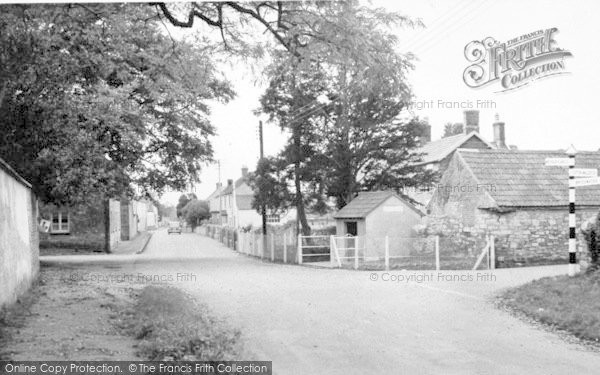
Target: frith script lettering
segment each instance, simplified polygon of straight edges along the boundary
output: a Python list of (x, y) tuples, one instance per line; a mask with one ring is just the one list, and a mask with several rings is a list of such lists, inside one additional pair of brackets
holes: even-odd
[(571, 52), (557, 47), (554, 37), (558, 31), (557, 27), (529, 33), (502, 43), (491, 37), (486, 38), (480, 41), (473, 41), (466, 45), (464, 53), (467, 60), (473, 64), (467, 67), (463, 74), (464, 83), (473, 88), (478, 88), (499, 81), (503, 91), (513, 90), (528, 84), (535, 80), (554, 75), (567, 73), (565, 67), (564, 58), (572, 56)]

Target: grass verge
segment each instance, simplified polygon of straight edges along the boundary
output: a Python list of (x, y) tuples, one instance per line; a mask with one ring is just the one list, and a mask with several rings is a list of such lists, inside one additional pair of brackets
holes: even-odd
[(575, 277), (561, 276), (540, 279), (507, 291), (500, 296), (498, 301), (500, 305), (551, 327), (566, 331), (581, 339), (588, 340), (596, 343), (600, 342), (600, 271), (590, 274), (583, 274)]
[(147, 286), (140, 291), (134, 307), (126, 311), (121, 327), (139, 340), (138, 347), (138, 355), (149, 360), (184, 360), (188, 361), (201, 360), (234, 360), (239, 353), (240, 346), (239, 341), (240, 333), (211, 316), (207, 308), (196, 304), (188, 295), (176, 288), (163, 286)]
[(39, 296), (39, 292), (38, 285), (40, 281), (36, 279), (32, 284), (31, 289), (19, 297), (16, 302), (0, 307), (0, 360), (8, 360), (11, 358), (4, 351), (7, 345), (13, 338), (13, 331), (20, 329), (25, 325), (26, 319), (32, 315), (31, 308)]

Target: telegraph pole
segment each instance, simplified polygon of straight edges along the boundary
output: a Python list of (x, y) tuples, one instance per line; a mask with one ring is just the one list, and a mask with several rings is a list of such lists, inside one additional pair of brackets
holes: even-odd
[[(264, 151), (263, 130), (263, 125), (262, 121), (259, 121), (259, 131), (260, 153), (260, 159), (258, 160), (262, 161), (264, 157)], [(266, 207), (264, 201), (261, 206), (262, 222), (262, 232), (265, 237), (267, 234), (267, 226)]]

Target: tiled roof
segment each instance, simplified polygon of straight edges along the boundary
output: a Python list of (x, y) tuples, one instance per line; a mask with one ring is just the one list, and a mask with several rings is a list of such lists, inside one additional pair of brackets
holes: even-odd
[(217, 187), (214, 192), (209, 195), (206, 199), (207, 201), (211, 201), (210, 200), (218, 197), (220, 192), (225, 189), (223, 188), (225, 187)]
[[(455, 157), (460, 157), (471, 171), (477, 180), (490, 195), (499, 207), (539, 207), (568, 206), (568, 167), (545, 166), (545, 158), (567, 158), (566, 152), (559, 150), (553, 151), (495, 150), (459, 150)], [(576, 187), (576, 205), (595, 206), (600, 206), (600, 185)], [(577, 152), (575, 168), (600, 168), (600, 152)]]
[(348, 204), (332, 216), (337, 219), (360, 218), (365, 218), (370, 212), (376, 208), (391, 196), (395, 196), (415, 211), (420, 214), (422, 213), (409, 203), (405, 201), (393, 192), (389, 191), (376, 191), (374, 192), (362, 192)]
[[(248, 178), (242, 177), (241, 177), (235, 181), (235, 186), (236, 188), (240, 187), (243, 183), (247, 182)], [(223, 191), (222, 193), (223, 195), (232, 193), (233, 189), (232, 185), (227, 185)]]
[(460, 147), (471, 138), (475, 137), (487, 144), (492, 148), (477, 132), (472, 132), (468, 134), (460, 134), (443, 138), (439, 140), (430, 142), (422, 146), (417, 152), (419, 153), (423, 153), (422, 161), (417, 164), (426, 164), (434, 162), (438, 162), (442, 160), (454, 151)]

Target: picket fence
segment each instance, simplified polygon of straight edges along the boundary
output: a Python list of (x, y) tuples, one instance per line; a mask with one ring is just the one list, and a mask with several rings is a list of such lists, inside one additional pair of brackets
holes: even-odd
[(211, 225), (202, 227), (200, 233), (219, 241), (228, 247), (242, 254), (259, 258), (266, 261), (294, 264), (307, 264), (332, 268), (375, 269), (440, 270), (495, 269), (495, 255), (494, 236), (486, 236), (483, 248), (476, 248), (463, 253), (445, 252), (443, 248), (449, 248), (439, 236), (421, 237), (412, 237), (324, 236), (294, 236), (286, 233), (280, 234), (271, 233), (266, 235), (254, 232), (246, 232)]

